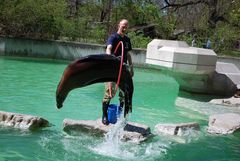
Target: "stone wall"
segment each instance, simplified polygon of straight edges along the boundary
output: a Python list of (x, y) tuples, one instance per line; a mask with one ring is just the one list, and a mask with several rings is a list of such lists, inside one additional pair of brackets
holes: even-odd
[[(82, 43), (76, 42), (54, 41), (46, 40), (36, 40), (32, 39), (14, 38), (8, 38), (0, 37), (0, 55), (11, 56), (17, 56), (38, 57), (56, 59), (72, 60), (85, 56), (95, 54), (100, 54), (105, 53), (105, 45), (93, 44)], [(141, 66), (145, 66), (145, 64), (146, 50), (142, 49), (134, 49), (131, 54), (132, 54), (132, 57), (134, 65)]]
[[(0, 37), (0, 55), (13, 56), (21, 56), (36, 57), (40, 57), (54, 59), (58, 59), (71, 60), (79, 58), (87, 55), (105, 53), (105, 45), (94, 44), (90, 44), (75, 42), (56, 41), (44, 40), (39, 40), (19, 38), (12, 38)], [(145, 63), (146, 55), (146, 49), (132, 49), (132, 56), (133, 62), (135, 66), (146, 67), (150, 67)], [(225, 62), (229, 62), (235, 64), (240, 70), (240, 58), (224, 57), (218, 57), (218, 61)]]
[(218, 57), (218, 62), (232, 63), (236, 65), (238, 68), (239, 70), (240, 68), (240, 58), (233, 57), (219, 56)]

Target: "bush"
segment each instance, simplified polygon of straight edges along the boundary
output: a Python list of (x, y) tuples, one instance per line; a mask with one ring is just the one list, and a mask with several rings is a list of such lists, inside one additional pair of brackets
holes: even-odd
[(138, 35), (137, 36), (135, 32), (129, 32), (128, 35), (131, 40), (132, 46), (134, 48), (147, 48), (147, 44), (151, 41), (151, 38), (147, 37), (144, 37), (143, 34)]
[(1, 14), (0, 21), (4, 27), (3, 32), (7, 35), (26, 37), (45, 39), (57, 39), (61, 34), (63, 25), (65, 22), (66, 13), (67, 6), (65, 0), (61, 0), (57, 1), (53, 0), (23, 0), (19, 1), (17, 0), (11, 1), (5, 1), (1, 6)]

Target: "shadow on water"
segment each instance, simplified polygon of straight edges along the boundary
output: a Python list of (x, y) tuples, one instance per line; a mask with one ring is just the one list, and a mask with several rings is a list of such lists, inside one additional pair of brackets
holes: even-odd
[[(228, 96), (220, 95), (216, 94), (204, 93), (190, 92), (186, 90), (181, 89), (179, 82), (182, 82), (183, 86), (183, 88), (189, 88), (191, 89), (191, 86), (195, 86), (198, 85), (195, 83), (194, 85), (190, 83), (191, 84), (186, 84), (190, 82), (186, 82), (182, 80), (186, 80), (191, 79), (198, 81), (201, 81), (205, 79), (207, 79), (206, 76), (197, 75), (193, 74), (187, 74), (175, 72), (173, 72), (170, 70), (166, 68), (163, 68), (149, 65), (152, 67), (151, 72), (152, 72), (156, 75), (158, 75), (160, 74), (172, 79), (172, 80), (175, 80), (170, 83), (172, 83), (175, 81), (175, 83), (177, 83), (179, 87), (178, 96), (184, 98), (191, 99), (196, 101), (207, 102), (211, 101), (213, 99), (227, 98), (231, 96)], [(189, 86), (190, 86), (190, 87), (186, 87)]]
[(191, 99), (197, 101), (204, 102), (208, 102), (212, 100), (213, 99), (227, 98), (225, 97), (227, 96), (222, 96), (210, 94), (206, 94), (192, 93), (180, 90), (178, 96), (184, 98)]
[(24, 62), (33, 63), (40, 63), (48, 65), (57, 64), (62, 65), (60, 64), (64, 65), (64, 64), (68, 65), (71, 61), (72, 60), (61, 60), (45, 58), (37, 57), (25, 57), (17, 56), (19, 57), (13, 56), (15, 57), (11, 56), (0, 56), (1, 59), (16, 61)]

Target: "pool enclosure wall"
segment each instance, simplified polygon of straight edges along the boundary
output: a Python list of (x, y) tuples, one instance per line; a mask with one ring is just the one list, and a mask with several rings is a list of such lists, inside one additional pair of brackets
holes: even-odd
[[(162, 71), (173, 76), (177, 80), (180, 85), (180, 88), (187, 91), (201, 93), (220, 93), (230, 95), (236, 90), (236, 85), (239, 81), (237, 68), (232, 74), (232, 70), (228, 68), (230, 63), (234, 63), (239, 70), (240, 66), (240, 58), (217, 57), (213, 50), (208, 50), (211, 56), (206, 56), (205, 49), (198, 48), (198, 49), (189, 47), (187, 43), (182, 41), (161, 41), (161, 46), (157, 45), (160, 40), (154, 40), (148, 44), (152, 46), (157, 48), (152, 50), (150, 54), (162, 52), (169, 53), (164, 56), (158, 55), (158, 58), (163, 59), (164, 65), (161, 67), (157, 66), (156, 61), (150, 60), (146, 49), (133, 49), (131, 53), (134, 66), (152, 68), (163, 69)], [(58, 41), (48, 40), (40, 40), (20, 38), (0, 37), (0, 55), (5, 56), (14, 56), (33, 57), (53, 59), (72, 60), (88, 55), (105, 53), (105, 45), (81, 43), (77, 42)], [(191, 52), (202, 53), (199, 57), (195, 54), (190, 54)], [(223, 83), (216, 83), (216, 81), (208, 81), (215, 79)], [(188, 52), (184, 53), (185, 52), (183, 48), (189, 48)], [(183, 53), (182, 56), (177, 55), (173, 53)], [(190, 77), (195, 81), (188, 81)], [(219, 64), (219, 68), (214, 69)], [(222, 70), (224, 65), (224, 68), (229, 70)], [(181, 63), (172, 63), (177, 61)], [(173, 58), (173, 62), (169, 61)], [(177, 70), (170, 70), (173, 68)], [(147, 57), (147, 63), (145, 62)], [(234, 79), (229, 79), (230, 77)]]
[[(39, 40), (20, 38), (14, 38), (0, 37), (0, 55), (11, 56), (16, 56), (37, 57), (55, 59), (72, 60), (83, 57), (88, 55), (97, 54), (101, 54), (105, 53), (106, 46), (104, 45), (95, 44), (91, 44), (75, 42), (59, 41), (43, 40)], [(143, 62), (145, 62), (146, 50), (142, 49), (133, 49), (132, 53), (132, 57), (134, 65), (138, 66), (142, 66), (147, 65)]]

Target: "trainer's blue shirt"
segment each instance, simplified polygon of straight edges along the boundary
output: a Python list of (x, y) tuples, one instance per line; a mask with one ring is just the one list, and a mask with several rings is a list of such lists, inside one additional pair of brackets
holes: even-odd
[(114, 33), (108, 38), (107, 43), (106, 45), (110, 45), (110, 44), (112, 45), (112, 49), (111, 54), (113, 54), (118, 57), (121, 57), (122, 53), (122, 48), (120, 44), (117, 50), (115, 54), (114, 52), (119, 42), (122, 41), (124, 46), (124, 57), (123, 59), (126, 64), (127, 62), (127, 52), (133, 49), (132, 48), (132, 47), (130, 39), (128, 36), (124, 35), (124, 37), (121, 37), (118, 33)]

